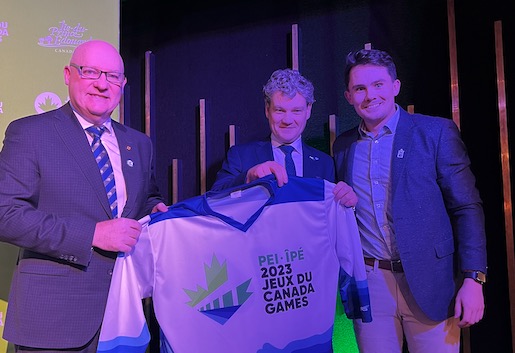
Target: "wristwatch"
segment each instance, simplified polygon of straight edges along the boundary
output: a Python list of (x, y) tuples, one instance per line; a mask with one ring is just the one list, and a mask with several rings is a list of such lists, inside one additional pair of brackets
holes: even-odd
[(467, 271), (463, 273), (465, 279), (466, 278), (471, 278), (475, 280), (478, 283), (482, 285), (484, 285), (486, 281), (486, 274), (480, 271)]

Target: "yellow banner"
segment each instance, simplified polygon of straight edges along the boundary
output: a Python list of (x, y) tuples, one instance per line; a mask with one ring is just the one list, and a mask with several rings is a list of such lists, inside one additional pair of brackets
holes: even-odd
[(119, 0), (53, 0), (49, 1), (29, 0), (3, 0), (0, 15), (0, 137), (2, 142), (7, 125), (13, 120), (23, 116), (41, 113), (59, 107), (68, 101), (67, 89), (63, 77), (63, 67), (68, 64), (72, 52), (77, 45), (92, 39), (104, 39), (119, 48), (119, 29), (120, 9)]
[[(13, 120), (28, 115), (38, 114), (59, 107), (68, 101), (67, 87), (64, 83), (63, 68), (68, 64), (74, 48), (83, 42), (94, 39), (101, 39), (112, 43), (115, 47), (119, 47), (120, 1), (116, 0), (2, 0), (0, 15), (0, 149), (8, 124)], [(4, 275), (0, 276), (0, 298), (7, 299), (11, 276), (17, 251), (15, 247), (0, 243), (0, 258)], [(7, 302), (0, 299), (0, 353), (6, 352), (8, 346), (6, 341), (2, 339)], [(112, 118), (118, 119), (117, 110)]]
[[(2, 337), (4, 328), (5, 316), (6, 316), (7, 302), (3, 300), (0, 299), (0, 337)], [(5, 353), (7, 350), (7, 343), (4, 339), (0, 339), (0, 353)]]

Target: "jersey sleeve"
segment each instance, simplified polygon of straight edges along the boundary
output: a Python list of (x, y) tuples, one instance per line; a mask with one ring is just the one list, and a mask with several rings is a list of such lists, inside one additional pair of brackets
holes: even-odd
[[(359, 233), (355, 214), (353, 209), (340, 204), (333, 199), (328, 206), (330, 212), (329, 217), (334, 217), (334, 223), (336, 250), (340, 264), (339, 279), (339, 291), (346, 315), (350, 319), (360, 319), (364, 322), (368, 322), (372, 321), (372, 317), (368, 287), (364, 261)], [(326, 193), (332, 192), (332, 188), (333, 184), (325, 182), (329, 189)]]
[(115, 262), (106, 308), (104, 315), (97, 353), (145, 353), (147, 347), (150, 340), (150, 335), (145, 318), (142, 299), (151, 295), (152, 288), (153, 266), (147, 223), (145, 223), (138, 242), (131, 253), (120, 253)]

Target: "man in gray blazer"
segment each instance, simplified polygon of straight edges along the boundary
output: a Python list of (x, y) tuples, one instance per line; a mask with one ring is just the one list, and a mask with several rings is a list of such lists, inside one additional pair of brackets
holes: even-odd
[[(306, 144), (302, 138), (302, 134), (311, 115), (311, 111), (314, 101), (314, 85), (296, 70), (288, 69), (280, 69), (273, 72), (263, 89), (265, 108), (265, 114), (268, 121), (271, 133), (270, 138), (264, 141), (258, 141), (232, 146), (229, 150), (221, 168), (211, 189), (215, 191), (246, 183), (270, 174), (274, 174), (280, 187), (288, 181), (288, 173), (286, 168), (288, 156), (282, 149), (286, 145), (292, 148), (291, 157), (294, 167), (290, 174), (295, 176), (326, 179), (331, 182), (335, 182), (335, 171), (334, 162), (329, 155)], [(336, 197), (346, 206), (354, 206), (357, 201), (356, 195), (351, 188), (344, 184), (339, 187), (340, 194)]]
[(346, 182), (353, 187), (358, 197), (356, 211), (367, 271), (373, 319), (372, 323), (353, 322), (360, 352), (402, 352), (403, 334), (406, 338), (410, 353), (459, 352), (460, 328), (475, 324), (483, 317), (484, 309), (483, 285), (486, 280), (486, 242), (482, 204), (470, 166), (470, 161), (456, 125), (449, 119), (408, 113), (395, 104), (395, 98), (401, 89), (394, 62), (388, 53), (378, 50), (359, 50), (348, 55), (345, 71), (346, 88), (345, 97), (362, 119), (359, 126), (340, 135), (333, 145), (338, 179)]
[[(142, 133), (111, 120), (110, 115), (120, 101), (126, 81), (123, 62), (115, 47), (106, 42), (96, 40), (83, 43), (72, 54), (70, 65), (64, 68), (64, 79), (68, 87), (70, 102), (53, 111), (16, 120), (8, 126), (0, 159), (0, 240), (20, 247), (18, 262), (13, 276), (3, 337), (14, 344), (16, 352), (96, 352), (99, 330), (101, 325), (115, 259), (118, 252), (129, 252), (138, 239), (141, 229), (137, 219), (153, 211), (166, 209), (154, 180), (152, 162), (152, 147), (150, 139)], [(100, 162), (96, 161), (92, 151), (93, 136), (86, 131), (92, 126), (105, 130), (96, 144), (104, 146), (100, 155), (110, 172), (108, 177), (101, 177)], [(111, 186), (109, 203), (106, 188), (110, 180)]]

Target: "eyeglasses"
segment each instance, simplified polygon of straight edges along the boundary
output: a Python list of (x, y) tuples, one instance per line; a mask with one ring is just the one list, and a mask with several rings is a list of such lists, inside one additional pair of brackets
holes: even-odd
[(70, 66), (75, 67), (78, 71), (81, 78), (86, 79), (98, 80), (104, 72), (107, 81), (113, 84), (120, 86), (124, 82), (125, 78), (124, 73), (114, 72), (110, 72), (102, 71), (98, 69), (92, 67), (84, 66), (79, 66), (75, 64), (71, 63)]

